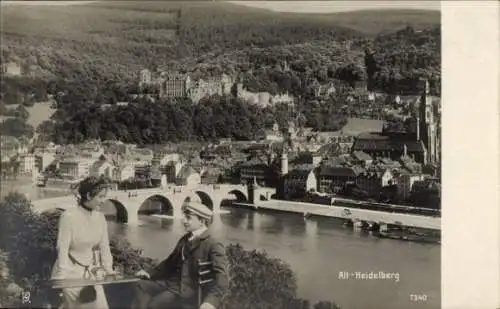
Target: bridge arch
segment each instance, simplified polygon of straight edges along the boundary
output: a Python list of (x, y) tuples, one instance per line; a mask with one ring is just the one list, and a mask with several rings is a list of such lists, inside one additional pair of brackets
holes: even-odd
[(240, 190), (236, 189), (234, 189), (230, 191), (229, 190), (228, 195), (232, 195), (231, 194), (235, 196), (237, 201), (247, 201), (248, 199), (247, 195)]
[(117, 222), (122, 223), (128, 223), (129, 219), (129, 215), (127, 210), (125, 206), (120, 202), (114, 199), (107, 199), (104, 203), (102, 209), (103, 213), (107, 216), (112, 215), (116, 215), (116, 218)]
[(137, 210), (138, 214), (145, 214), (149, 215), (151, 214), (174, 215), (174, 208), (173, 204), (170, 199), (165, 196), (159, 194), (155, 194), (147, 198), (142, 202)]
[(203, 191), (196, 190), (195, 192), (196, 194), (200, 199), (201, 203), (202, 203), (208, 207), (209, 209), (214, 210), (214, 202), (212, 197), (207, 193)]

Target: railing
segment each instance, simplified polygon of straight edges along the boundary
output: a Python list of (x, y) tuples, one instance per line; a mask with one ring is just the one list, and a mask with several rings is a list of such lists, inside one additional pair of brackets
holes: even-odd
[(440, 217), (441, 215), (441, 210), (437, 209), (424, 208), (412, 206), (398, 205), (389, 204), (373, 202), (358, 201), (354, 201), (335, 198), (335, 199), (332, 205), (335, 206), (342, 206), (369, 210), (384, 211), (395, 212), (393, 213), (409, 214)]

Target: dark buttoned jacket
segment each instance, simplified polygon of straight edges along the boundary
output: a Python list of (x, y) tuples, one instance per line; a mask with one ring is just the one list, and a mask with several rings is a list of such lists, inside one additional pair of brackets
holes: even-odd
[[(202, 278), (213, 278), (212, 282), (202, 287), (202, 302), (208, 302), (217, 308), (228, 289), (229, 284), (228, 271), (228, 264), (224, 245), (206, 231), (199, 236), (195, 237), (192, 241), (188, 241), (188, 235), (184, 235), (179, 241), (173, 251), (168, 258), (161, 262), (151, 273), (151, 280), (164, 281), (169, 288), (175, 290), (183, 299), (196, 299), (198, 288), (199, 273), (200, 267), (198, 261), (211, 262), (210, 270), (210, 274)], [(203, 266), (203, 271), (207, 268)]]

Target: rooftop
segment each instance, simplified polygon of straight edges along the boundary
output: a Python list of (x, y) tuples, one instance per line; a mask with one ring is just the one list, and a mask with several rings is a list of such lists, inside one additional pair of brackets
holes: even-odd
[(196, 171), (189, 165), (184, 165), (179, 172), (178, 176), (176, 177), (179, 179), (185, 179), (191, 175), (192, 174), (196, 173)]
[(354, 135), (356, 136), (364, 132), (381, 132), (383, 127), (384, 121), (382, 120), (369, 119), (357, 118), (349, 118), (347, 123), (342, 129), (342, 133), (349, 135)]
[(322, 176), (334, 176), (355, 177), (357, 176), (364, 171), (364, 169), (360, 167), (356, 166), (349, 167), (341, 166), (332, 166), (328, 164), (324, 164), (326, 165), (321, 166), (319, 170), (319, 174)]
[(354, 143), (353, 148), (354, 151), (359, 150), (369, 150), (392, 151), (403, 151), (406, 144), (407, 151), (412, 152), (424, 152), (425, 150), (423, 143), (421, 141), (411, 140), (395, 139), (391, 139), (387, 136), (384, 136), (380, 134), (370, 133), (365, 133), (357, 137)]
[(362, 151), (354, 151), (352, 154), (355, 159), (362, 161), (367, 161), (372, 160), (372, 157), (366, 153)]

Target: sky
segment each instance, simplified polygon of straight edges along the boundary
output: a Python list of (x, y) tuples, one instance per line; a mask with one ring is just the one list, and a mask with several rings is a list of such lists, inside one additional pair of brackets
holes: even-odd
[(345, 1), (337, 0), (335, 1), (227, 1), (236, 4), (267, 9), (275, 11), (284, 12), (309, 13), (329, 13), (361, 10), (384, 9), (417, 9), (440, 10), (440, 1), (355, 1)]
[(45, 5), (55, 6), (76, 5), (81, 4), (85, 4), (94, 2), (96, 1), (43, 1), (10, 1), (6, 0), (8, 1), (1, 1), (1, 5), (31, 5), (31, 6), (36, 5), (47, 6)]
[[(372, 9), (423, 9), (440, 10), (440, 1), (405, 1), (401, 0), (385, 1), (363, 1), (359, 0), (353, 1), (348, 1), (337, 0), (333, 1), (227, 1), (236, 4), (267, 9), (275, 11), (284, 12), (313, 13), (329, 13), (350, 11)], [(96, 1), (1, 1), (2, 5), (16, 4), (27, 5), (72, 5), (83, 4)]]
[[(227, 1), (235, 4), (244, 5), (283, 12), (314, 13), (328, 13), (360, 10), (373, 9), (423, 9), (440, 10), (440, 1), (406, 1), (402, 0), (382, 1), (363, 1), (359, 0), (353, 1), (348, 1), (336, 0), (334, 1)], [(70, 5), (83, 4), (96, 1), (1, 1), (2, 5), (14, 4), (29, 5)]]

